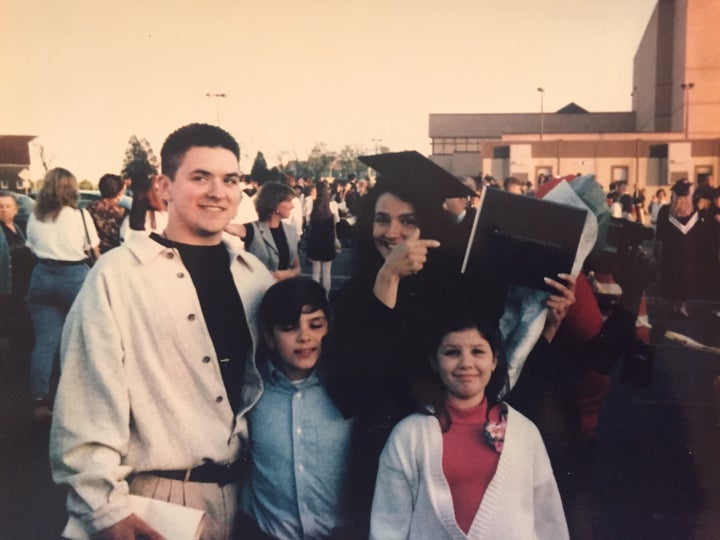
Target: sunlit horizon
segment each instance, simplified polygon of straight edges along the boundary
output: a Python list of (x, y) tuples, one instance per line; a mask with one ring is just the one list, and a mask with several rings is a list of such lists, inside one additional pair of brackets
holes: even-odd
[(631, 110), (632, 60), (656, 0), (590, 2), (510, 0), (500, 3), (483, 0), (437, 1), (274, 1), (261, 4), (244, 1), (211, 0), (200, 5), (188, 0), (128, 0), (121, 9), (83, 0), (53, 4), (32, 0), (8, 0), (0, 9), (5, 28), (0, 36), (3, 53), (0, 64), (6, 76), (0, 88), (0, 134), (33, 135), (31, 177), (38, 180), (43, 172), (36, 145), (42, 145), (52, 166), (62, 166), (94, 184), (102, 173), (119, 171), (130, 136), (147, 139), (157, 155), (168, 133), (189, 122), (218, 123), (237, 137), (242, 149), (241, 170), (249, 172), (257, 151), (262, 151), (269, 166), (305, 158), (315, 144), (325, 144), (329, 151), (340, 151), (346, 144), (369, 151), (383, 145), (394, 151), (413, 149), (429, 155), (428, 118), (429, 113), (530, 112), (539, 111), (538, 87), (544, 87), (544, 110), (554, 111), (573, 101), (591, 112)]

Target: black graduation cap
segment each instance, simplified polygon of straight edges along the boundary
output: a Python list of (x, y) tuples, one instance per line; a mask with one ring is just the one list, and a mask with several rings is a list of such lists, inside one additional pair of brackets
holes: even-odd
[(450, 214), (443, 209), (443, 204), (446, 198), (465, 198), (476, 194), (448, 171), (415, 150), (358, 157), (359, 160), (376, 171), (379, 175), (377, 185), (372, 189), (378, 194), (389, 192), (412, 204), (419, 223), (423, 237), (438, 240), (442, 246), (431, 250), (423, 274), (428, 277), (436, 270), (441, 273), (450, 272), (459, 273), (467, 240), (467, 234), (458, 230), (460, 226), (451, 219)]
[(421, 197), (427, 201), (441, 205), (446, 198), (461, 198), (477, 195), (474, 191), (469, 188), (448, 171), (416, 151), (404, 151), (366, 156), (358, 156), (359, 160), (379, 173), (379, 182), (402, 186), (404, 191), (412, 190), (416, 196)]
[(690, 192), (691, 184), (685, 179), (678, 180), (672, 187), (670, 190), (678, 196), (681, 197), (687, 196)]

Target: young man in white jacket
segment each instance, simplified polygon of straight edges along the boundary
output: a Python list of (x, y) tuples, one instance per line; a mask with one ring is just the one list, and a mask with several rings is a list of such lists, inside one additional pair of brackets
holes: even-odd
[(239, 476), (242, 470), (247, 427), (244, 415), (261, 396), (261, 380), (253, 359), (258, 336), (254, 313), (264, 292), (275, 281), (256, 258), (222, 241), (223, 230), (236, 214), (240, 200), (239, 147), (230, 134), (214, 126), (193, 123), (170, 134), (162, 149), (161, 193), (168, 206), (168, 223), (163, 235), (137, 236), (102, 257), (91, 271), (66, 321), (62, 347), (62, 370), (51, 434), (51, 457), (55, 482), (68, 485), (69, 522), (63, 534), (67, 538), (121, 539), (141, 537), (154, 540), (162, 537), (130, 510), (129, 493), (161, 499), (206, 511), (202, 538), (233, 539)]

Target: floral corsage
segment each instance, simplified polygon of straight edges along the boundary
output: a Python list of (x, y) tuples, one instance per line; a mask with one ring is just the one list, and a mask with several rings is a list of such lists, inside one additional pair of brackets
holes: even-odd
[(483, 435), (486, 442), (499, 454), (502, 452), (504, 443), (507, 426), (508, 408), (505, 403), (501, 403), (498, 405), (499, 409), (499, 418), (497, 423), (489, 419), (485, 423), (483, 431)]

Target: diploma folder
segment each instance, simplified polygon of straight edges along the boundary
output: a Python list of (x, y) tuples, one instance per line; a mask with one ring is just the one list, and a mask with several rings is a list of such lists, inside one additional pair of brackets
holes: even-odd
[(469, 239), (461, 272), (465, 274), (493, 275), (514, 285), (522, 285), (541, 290), (553, 290), (546, 285), (543, 278), (548, 277), (556, 280), (559, 273), (571, 273), (577, 250), (586, 219), (586, 210), (558, 203), (511, 193), (496, 188), (484, 187)]

